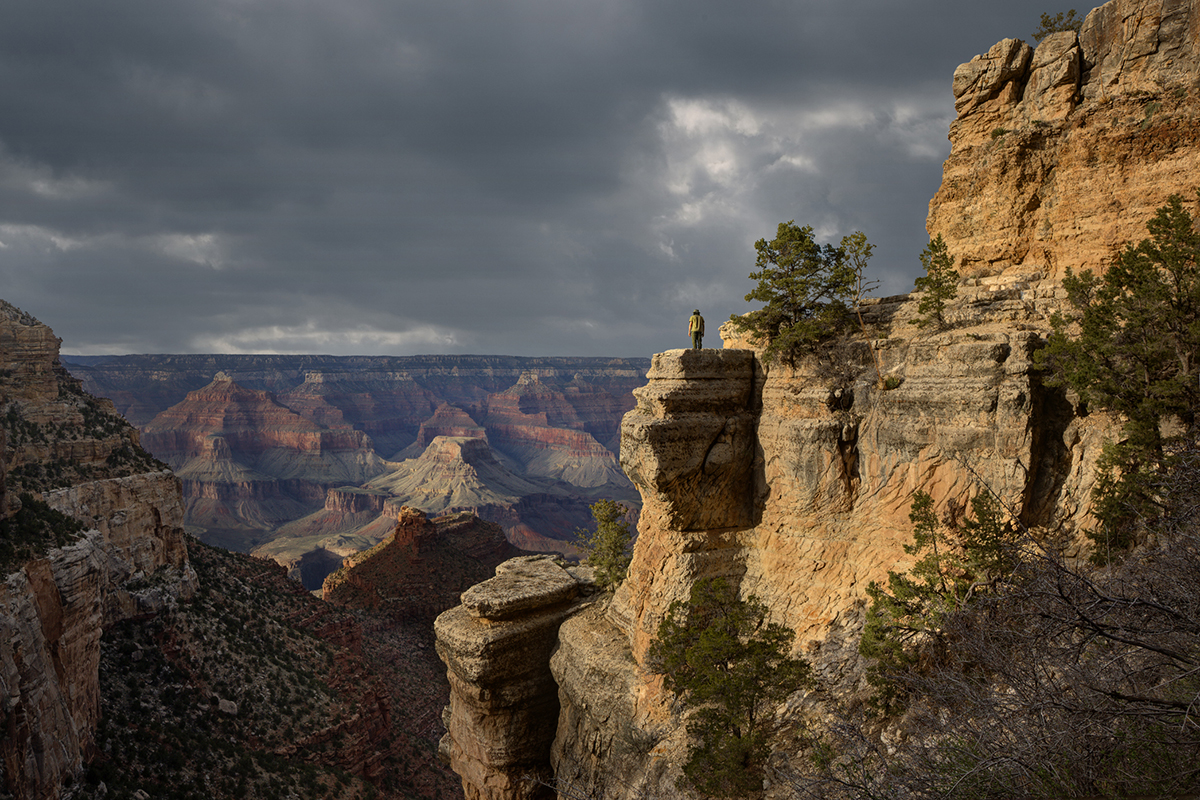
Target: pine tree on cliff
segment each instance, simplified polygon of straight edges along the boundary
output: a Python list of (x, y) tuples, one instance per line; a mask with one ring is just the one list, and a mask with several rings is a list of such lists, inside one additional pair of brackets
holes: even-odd
[(757, 271), (748, 276), (759, 283), (744, 299), (748, 302), (763, 302), (763, 307), (744, 315), (733, 315), (730, 320), (735, 329), (749, 332), (752, 341), (765, 347), (764, 357), (769, 361), (781, 359), (793, 364), (796, 357), (844, 330), (851, 318), (847, 300), (854, 296), (857, 276), (844, 248), (815, 242), (811, 226), (798, 227), (794, 221), (779, 224), (774, 240), (761, 239), (755, 243)]
[(925, 275), (916, 279), (915, 283), (917, 290), (923, 292), (918, 308), (919, 316), (911, 322), (921, 327), (931, 324), (938, 328), (944, 327), (946, 323), (944, 312), (947, 302), (957, 295), (958, 274), (954, 269), (947, 245), (939, 234), (935, 239), (931, 240), (919, 257), (926, 271)]
[[(1150, 236), (1136, 245), (1129, 244), (1101, 278), (1086, 270), (1076, 277), (1069, 268), (1062, 284), (1075, 311), (1072, 320), (1056, 314), (1047, 348), (1039, 354), (1039, 363), (1052, 369), (1051, 381), (1072, 387), (1086, 404), (1114, 412), (1123, 419), (1123, 440), (1108, 444), (1098, 464), (1101, 473), (1092, 500), (1103, 529), (1094, 537), (1102, 547), (1096, 554), (1104, 558), (1109, 549), (1129, 546), (1145, 521), (1169, 513), (1178, 499), (1160, 489), (1175, 462), (1174, 450), (1196, 437), (1197, 408), (1200, 404), (1200, 230), (1200, 214), (1194, 220), (1184, 208), (1181, 195), (1172, 195), (1147, 224)], [(1078, 336), (1070, 336), (1077, 324)]]

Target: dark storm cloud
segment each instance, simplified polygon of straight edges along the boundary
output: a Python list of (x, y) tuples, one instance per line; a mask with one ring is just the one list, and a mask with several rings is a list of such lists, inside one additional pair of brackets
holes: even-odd
[(1025, 0), (1008, 4), (884, 1), (727, 3), (572, 0), (397, 2), (390, 0), (86, 0), (9, 0), (0, 13), (0, 293), (54, 327), (68, 352), (266, 351), (357, 353), (463, 352), (640, 355), (685, 344), (684, 320), (699, 305), (714, 324), (745, 306), (754, 241), (793, 217), (830, 241), (861, 228), (878, 247), (873, 267), (889, 292), (906, 289), (917, 271), (928, 201), (937, 187), (953, 108), (949, 88), (953, 68), (1005, 36), (1028, 37), (1044, 7)]

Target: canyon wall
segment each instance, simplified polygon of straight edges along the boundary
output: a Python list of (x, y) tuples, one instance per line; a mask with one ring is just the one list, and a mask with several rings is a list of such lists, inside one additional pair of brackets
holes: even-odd
[[(99, 710), (100, 637), (105, 628), (125, 618), (155, 613), (194, 591), (195, 581), (183, 540), (183, 503), (178, 480), (139, 448), (137, 432), (114, 412), (111, 404), (86, 395), (58, 362), (59, 341), (47, 326), (0, 300), (0, 395), (4, 424), (0, 468), (5, 490), (0, 495), (0, 520), (8, 547), (21, 540), (30, 525), (48, 524), (46, 543), (6, 552), (0, 594), (0, 790), (19, 798), (57, 798), (64, 780), (79, 773), (83, 758), (91, 751)], [(79, 532), (69, 531), (46, 507), (82, 523)]]
[(942, 185), (930, 203), (927, 227), (931, 236), (942, 235), (963, 274), (976, 277), (1010, 271), (1061, 277), (1065, 269), (1103, 271), (1115, 250), (1146, 236), (1145, 223), (1173, 192), (1195, 201), (1200, 176), (1200, 6), (1193, 0), (1114, 0), (1092, 11), (1080, 30), (1047, 35), (1035, 48), (1017, 39), (1006, 39), (956, 69), (953, 82), (957, 118), (950, 127), (951, 154), (945, 163)]
[[(302, 561), (318, 589), (317, 563), (336, 565), (336, 554), (374, 546), (396, 518), (364, 520), (329, 505), (377, 475), (383, 482), (367, 491), (392, 494), (390, 509), (411, 505), (432, 514), (468, 510), (500, 523), (515, 545), (542, 550), (570, 551), (562, 535), (592, 522), (588, 506), (598, 497), (612, 497), (636, 508), (638, 495), (616, 464), (621, 416), (634, 405), (631, 391), (641, 380), (647, 359), (529, 358), (489, 356), (367, 357), (280, 356), (129, 356), (78, 358), (68, 363), (90, 388), (107, 393), (143, 427), (145, 447), (172, 467), (183, 481), (188, 529), (207, 543), (269, 556), (295, 570)], [(464, 449), (448, 464), (445, 440), (478, 440)]]
[[(862, 697), (867, 691), (858, 649), (868, 584), (913, 564), (902, 545), (912, 541), (911, 499), (917, 489), (932, 495), (939, 516), (961, 517), (972, 495), (993, 491), (1008, 514), (1079, 556), (1087, 550), (1081, 532), (1092, 524), (1088, 503), (1102, 444), (1120, 431), (1115, 419), (1080, 408), (1070, 394), (1046, 384), (1033, 362), (1066, 298), (1060, 280), (1066, 268), (1103, 270), (1117, 246), (1146, 237), (1145, 223), (1172, 192), (1193, 200), (1200, 152), (1200, 0), (1114, 0), (1089, 14), (1081, 32), (1051, 34), (1036, 49), (1009, 39), (956, 70), (953, 87), (958, 111), (942, 186), (930, 205), (928, 232), (943, 236), (960, 270), (958, 295), (947, 308), (945, 330), (916, 326), (918, 294), (869, 301), (862, 309), (867, 332), (826, 364), (766, 364), (751, 343), (723, 329), (726, 349), (659, 353), (622, 424), (621, 465), (643, 497), (630, 575), (612, 597), (591, 603), (556, 623), (549, 667), (558, 691), (556, 735), (539, 749), (537, 765), (560, 797), (687, 797), (676, 785), (688, 745), (682, 712), (647, 665), (647, 649), (669, 607), (703, 577), (724, 576), (767, 604), (770, 619), (796, 631), (795, 652), (811, 662), (827, 697)], [(458, 766), (469, 797), (527, 797), (543, 784), (513, 784), (503, 766), (491, 771), (474, 764)], [(478, 752), (527, 740), (546, 723), (497, 716), (470, 746)], [(484, 687), (453, 679), (447, 750), (465, 748), (466, 703)], [(820, 698), (799, 693), (779, 710), (785, 721), (820, 714)], [(769, 771), (765, 797), (788, 796)]]

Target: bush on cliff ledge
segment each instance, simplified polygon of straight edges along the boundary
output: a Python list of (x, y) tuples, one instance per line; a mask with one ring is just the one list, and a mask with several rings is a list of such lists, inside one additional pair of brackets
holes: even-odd
[(765, 623), (767, 609), (755, 596), (740, 600), (737, 588), (722, 578), (710, 578), (693, 584), (688, 603), (673, 602), (659, 627), (657, 639), (650, 645), (649, 662), (655, 671), (664, 675), (664, 685), (693, 709), (686, 729), (693, 742), (683, 769), (683, 781), (707, 796), (744, 797), (761, 789), (764, 766), (775, 729), (775, 709), (789, 694), (812, 683), (808, 663), (788, 656), (795, 632), (776, 623)]
[(857, 247), (869, 259), (870, 252), (865, 237), (860, 234), (844, 238), (841, 247), (815, 242), (811, 225), (801, 227), (791, 221), (779, 224), (774, 240), (761, 239), (755, 243), (757, 271), (748, 276), (759, 283), (744, 299), (748, 302), (763, 302), (763, 307), (744, 315), (733, 315), (730, 320), (735, 329), (748, 332), (755, 343), (765, 347), (764, 357), (769, 361), (780, 360), (793, 364), (797, 357), (845, 330), (852, 318), (847, 301), (854, 296), (859, 283), (853, 260), (847, 256), (847, 248)]

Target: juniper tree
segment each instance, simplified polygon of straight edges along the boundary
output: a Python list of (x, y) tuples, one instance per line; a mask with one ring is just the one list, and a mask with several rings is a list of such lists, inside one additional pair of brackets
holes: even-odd
[(604, 590), (615, 590), (626, 577), (631, 558), (631, 546), (632, 536), (627, 522), (623, 519), (628, 510), (625, 506), (614, 501), (605, 499), (598, 501), (590, 506), (593, 518), (597, 526), (595, 531), (581, 528), (575, 532), (575, 542), (585, 554), (589, 565), (593, 566), (596, 583)]
[(749, 302), (763, 302), (764, 306), (745, 315), (732, 315), (731, 321), (736, 329), (749, 332), (753, 341), (764, 346), (766, 360), (783, 360), (793, 364), (797, 356), (810, 351), (845, 328), (850, 318), (847, 300), (854, 295), (856, 280), (855, 268), (847, 259), (845, 249), (815, 242), (812, 226), (798, 227), (794, 221), (779, 224), (774, 240), (761, 239), (755, 243), (757, 271), (748, 276), (759, 284), (744, 297)]
[[(1184, 438), (1195, 436), (1196, 411), (1200, 398), (1200, 234), (1180, 195), (1172, 195), (1147, 224), (1150, 236), (1136, 245), (1128, 244), (1101, 278), (1087, 271), (1075, 276), (1068, 268), (1063, 284), (1074, 312), (1072, 316), (1054, 315), (1047, 347), (1039, 355), (1039, 363), (1051, 370), (1050, 382), (1072, 387), (1089, 406), (1114, 412), (1123, 420), (1122, 441), (1107, 445), (1099, 464), (1101, 475), (1092, 500), (1102, 527), (1094, 538), (1108, 546), (1124, 547), (1132, 542), (1136, 526), (1169, 510), (1169, 501), (1153, 488), (1156, 474), (1172, 468), (1171, 450)], [(1170, 428), (1182, 433), (1172, 436), (1164, 432)]]
[(753, 596), (741, 601), (736, 587), (722, 578), (709, 578), (694, 583), (687, 603), (673, 602), (648, 653), (651, 668), (664, 675), (664, 686), (693, 709), (687, 729), (693, 743), (683, 770), (683, 781), (706, 795), (718, 797), (744, 797), (762, 788), (762, 773), (775, 727), (775, 709), (789, 694), (812, 683), (808, 663), (789, 656), (795, 632), (777, 623), (766, 623), (767, 608)]

